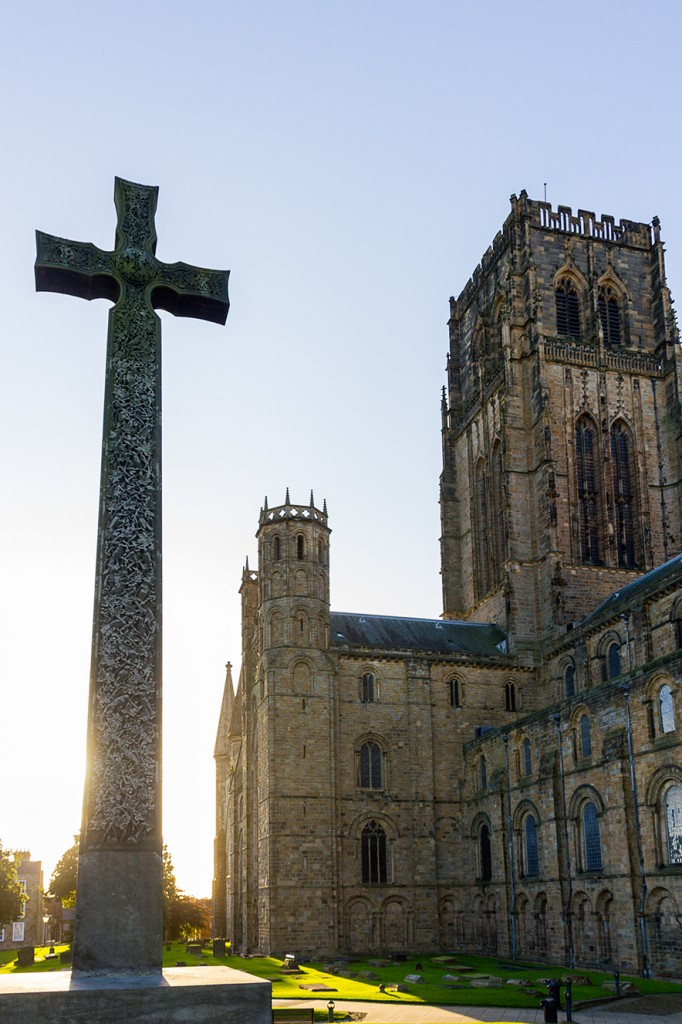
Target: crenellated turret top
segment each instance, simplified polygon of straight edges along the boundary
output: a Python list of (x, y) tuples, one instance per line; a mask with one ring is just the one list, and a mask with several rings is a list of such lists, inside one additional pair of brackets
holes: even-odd
[(322, 511), (314, 506), (314, 496), (311, 489), (310, 502), (306, 505), (290, 503), (289, 490), (287, 486), (285, 499), (285, 503), (279, 506), (269, 507), (267, 495), (259, 516), (259, 527), (284, 521), (315, 522), (327, 527), (328, 519), (326, 500), (324, 501)]

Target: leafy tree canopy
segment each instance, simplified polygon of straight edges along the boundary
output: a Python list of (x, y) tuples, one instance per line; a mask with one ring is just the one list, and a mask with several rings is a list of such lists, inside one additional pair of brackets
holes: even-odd
[(74, 843), (62, 856), (55, 867), (50, 883), (50, 894), (60, 899), (64, 907), (75, 907), (79, 843), (78, 835), (76, 837)]
[(211, 904), (209, 899), (198, 898), (179, 891), (171, 909), (169, 935), (170, 940), (189, 939), (210, 936), (211, 924)]
[(0, 924), (8, 923), (20, 917), (24, 900), (22, 888), (18, 878), (14, 859), (10, 851), (4, 849), (0, 840)]

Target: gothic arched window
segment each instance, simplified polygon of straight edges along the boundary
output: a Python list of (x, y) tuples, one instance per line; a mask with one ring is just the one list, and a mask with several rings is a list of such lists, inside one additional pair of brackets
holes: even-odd
[(522, 748), (523, 754), (523, 765), (525, 777), (530, 777), (532, 773), (532, 754), (530, 741), (527, 737), (523, 742)]
[(453, 678), (448, 681), (448, 692), (450, 705), (454, 707), (462, 707), (461, 700), (462, 695), (461, 692), (461, 683), (459, 679)]
[(484, 822), (480, 827), (478, 835), (479, 857), (479, 879), (482, 881), (489, 881), (492, 877), (491, 839), (489, 826)]
[(584, 563), (598, 563), (600, 559), (599, 530), (600, 506), (599, 467), (596, 428), (591, 420), (583, 418), (576, 423), (576, 472), (578, 492), (579, 523), (581, 558)]
[(615, 535), (618, 563), (620, 567), (635, 568), (638, 563), (638, 529), (637, 496), (632, 449), (631, 435), (623, 423), (617, 423), (612, 428), (610, 437), (611, 441), (612, 472), (615, 507)]
[(539, 875), (539, 853), (537, 823), (533, 814), (529, 813), (524, 820), (524, 874), (528, 876)]
[(660, 727), (662, 732), (666, 733), (675, 731), (676, 726), (672, 690), (668, 684), (664, 684), (660, 689), (658, 693)]
[(617, 678), (621, 673), (620, 643), (612, 642), (608, 648), (606, 659), (607, 679)]
[(361, 745), (359, 753), (359, 785), (360, 789), (377, 790), (383, 789), (382, 752), (380, 745), (373, 741), (367, 741)]
[(565, 697), (568, 698), (574, 696), (575, 690), (575, 670), (574, 665), (570, 664), (566, 666), (564, 677), (564, 681)]
[(476, 591), (479, 599), (490, 590), (490, 549), (488, 533), (488, 506), (487, 485), (483, 459), (481, 459), (476, 467), (475, 482), (477, 557)]
[(505, 685), (505, 709), (508, 711), (516, 711), (516, 695), (515, 684), (509, 680)]
[(580, 305), (578, 294), (575, 286), (569, 278), (565, 278), (557, 284), (555, 291), (557, 334), (575, 340), (581, 340)]
[(672, 785), (666, 790), (664, 801), (668, 860), (669, 864), (682, 864), (682, 787), (678, 785)]
[(502, 451), (499, 441), (494, 447), (492, 460), (493, 474), (493, 497), (494, 501), (493, 520), (494, 550), (495, 576), (496, 582), (502, 579), (502, 568), (505, 560), (504, 541), (504, 500)]
[(481, 755), (479, 761), (479, 773), (480, 789), (487, 789), (487, 767), (485, 755)]
[(375, 678), (373, 674), (368, 672), (363, 674), (361, 682), (361, 701), (364, 703), (373, 703), (375, 700)]
[(600, 831), (597, 808), (593, 801), (587, 800), (583, 805), (581, 811), (583, 871), (598, 871), (602, 869), (602, 859)]
[(620, 345), (622, 339), (620, 305), (615, 292), (609, 285), (600, 289), (598, 299), (598, 309), (604, 340), (608, 345)]
[(581, 754), (583, 758), (588, 758), (592, 756), (591, 727), (589, 716), (584, 714), (580, 717), (579, 726), (581, 750)]
[(385, 884), (387, 880), (387, 843), (385, 830), (373, 819), (362, 830), (361, 839), (362, 884)]

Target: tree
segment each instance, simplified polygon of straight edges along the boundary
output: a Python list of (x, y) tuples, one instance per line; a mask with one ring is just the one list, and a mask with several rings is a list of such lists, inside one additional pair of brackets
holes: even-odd
[(76, 902), (76, 891), (79, 845), (79, 836), (74, 836), (74, 843), (62, 856), (55, 867), (50, 884), (50, 894), (60, 899), (64, 907), (74, 907)]
[(173, 906), (178, 895), (178, 889), (171, 857), (166, 844), (163, 844), (163, 921), (164, 937), (169, 937), (170, 933), (172, 910)]
[(179, 890), (171, 909), (168, 937), (174, 940), (181, 939), (187, 939), (210, 936), (211, 924), (211, 911), (210, 900), (194, 897)]
[(16, 865), (10, 851), (5, 850), (0, 841), (0, 925), (18, 919), (21, 915), (25, 897), (17, 875)]

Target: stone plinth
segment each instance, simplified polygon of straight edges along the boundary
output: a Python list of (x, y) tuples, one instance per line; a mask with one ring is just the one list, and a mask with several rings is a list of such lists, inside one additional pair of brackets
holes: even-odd
[(0, 1019), (3, 1024), (92, 1024), (192, 1024), (271, 1024), (271, 984), (253, 976), (224, 966), (165, 969), (161, 976), (130, 976), (74, 977), (67, 971), (39, 974), (18, 974), (0, 977)]

